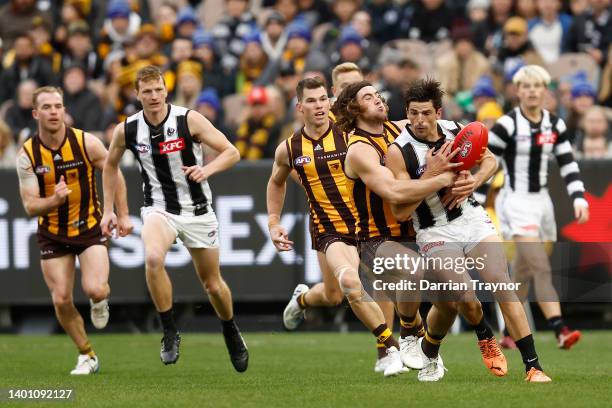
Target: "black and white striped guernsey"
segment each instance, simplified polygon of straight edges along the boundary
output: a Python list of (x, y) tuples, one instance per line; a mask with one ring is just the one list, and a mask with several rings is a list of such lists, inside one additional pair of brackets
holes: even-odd
[(540, 123), (533, 123), (524, 116), (520, 108), (516, 107), (498, 120), (489, 133), (489, 150), (502, 162), (505, 175), (505, 182), (504, 187), (516, 192), (536, 193), (546, 189), (548, 181), (548, 163), (552, 153), (556, 157), (560, 170), (561, 175), (564, 179), (568, 193), (572, 200), (584, 201), (584, 185), (581, 179), (578, 165), (574, 159), (571, 146), (566, 133), (566, 126), (563, 120), (546, 110), (542, 110), (542, 118)]
[(125, 133), (126, 147), (133, 152), (140, 166), (140, 171), (143, 182), (144, 206), (152, 206), (161, 208), (172, 214), (183, 215), (202, 215), (211, 211), (212, 195), (207, 180), (197, 183), (190, 180), (183, 173), (182, 166), (203, 165), (203, 157), (201, 144), (193, 139), (187, 124), (187, 117), (189, 110), (183, 107), (168, 104), (168, 113), (164, 120), (157, 126), (150, 125), (142, 110), (127, 118), (125, 122)]
[[(438, 120), (437, 125), (438, 135), (441, 137), (435, 142), (431, 142), (419, 138), (413, 134), (408, 125), (405, 128), (394, 142), (401, 150), (406, 168), (410, 177), (414, 179), (420, 178), (426, 167), (426, 158), (428, 150), (432, 148), (439, 149), (445, 142), (453, 141), (461, 129), (458, 123), (452, 121), (442, 120)], [(436, 193), (432, 194), (424, 199), (416, 209), (412, 217), (415, 230), (419, 230), (429, 228), (435, 226), (442, 226), (460, 217), (468, 206), (476, 206), (479, 204), (471, 197), (456, 207), (450, 210), (443, 206), (441, 200), (444, 196), (447, 189), (443, 188)]]

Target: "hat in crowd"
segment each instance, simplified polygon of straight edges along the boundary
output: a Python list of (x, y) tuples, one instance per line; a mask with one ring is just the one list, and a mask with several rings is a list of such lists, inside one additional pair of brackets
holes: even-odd
[(457, 24), (452, 27), (451, 32), (451, 38), (455, 43), (463, 40), (473, 42), (473, 35), (471, 30), (469, 26), (465, 24)]
[(261, 35), (259, 31), (260, 30), (255, 29), (250, 31), (245, 35), (242, 38), (245, 45), (251, 43), (257, 43), (261, 45), (262, 41), (261, 40)]
[(301, 38), (309, 42), (311, 41), (311, 32), (310, 27), (306, 24), (302, 22), (292, 22), (287, 28), (287, 33), (288, 39), (297, 38)]
[(338, 41), (338, 48), (341, 48), (346, 45), (352, 43), (361, 46), (363, 39), (362, 35), (351, 25), (347, 25), (349, 26), (344, 27), (341, 32)]
[(152, 24), (148, 23), (142, 25), (139, 30), (136, 37), (139, 38), (146, 35), (150, 35), (156, 38), (158, 37), (156, 27)]
[(490, 5), (490, 0), (470, 0), (467, 4), (467, 9), (470, 10), (478, 8), (488, 9)]
[(496, 98), (496, 91), (494, 87), (492, 79), (488, 76), (481, 76), (474, 85), (471, 90), (473, 98), (483, 97)]
[(211, 87), (207, 87), (200, 93), (196, 101), (196, 107), (203, 104), (207, 104), (211, 106), (218, 114), (221, 110), (221, 102), (218, 95), (216, 90)]
[(83, 20), (76, 20), (68, 25), (68, 34), (70, 35), (81, 34), (90, 35), (90, 28), (88, 24)]
[(199, 21), (196, 14), (194, 10), (191, 6), (184, 6), (179, 12), (177, 16), (176, 23), (175, 23), (177, 27), (185, 23), (191, 23), (195, 25), (199, 25)]
[(504, 76), (504, 82), (512, 82), (514, 76), (518, 71), (521, 68), (525, 65), (524, 61), (520, 58), (513, 58), (515, 59), (510, 59), (505, 62), (503, 70)]
[(128, 18), (131, 12), (130, 6), (126, 0), (112, 0), (108, 6), (107, 11), (107, 17), (111, 19), (123, 17), (121, 18)]
[(266, 104), (268, 100), (268, 96), (266, 88), (261, 86), (254, 86), (250, 91), (247, 96), (247, 102), (249, 105), (262, 104)]
[(284, 60), (284, 59), (280, 61), (279, 77), (280, 76), (281, 77), (292, 76), (297, 74), (295, 67), (295, 66), (292, 61)]
[(179, 63), (177, 69), (177, 78), (184, 74), (188, 73), (193, 75), (198, 78), (202, 78), (202, 66), (199, 62), (192, 60), (186, 60)]
[(476, 120), (479, 121), (490, 119), (496, 120), (503, 116), (503, 112), (501, 107), (497, 103), (493, 101), (489, 101), (482, 105), (478, 110), (476, 116)]
[(512, 33), (523, 34), (528, 31), (528, 25), (525, 19), (521, 17), (515, 16), (508, 19), (504, 25), (503, 30), (506, 33)]
[(33, 17), (31, 21), (31, 25), (33, 29), (41, 27), (48, 31), (51, 31), (51, 26), (50, 21), (44, 18), (40, 15), (38, 15)]
[(578, 80), (572, 84), (571, 93), (572, 99), (574, 99), (583, 96), (588, 96), (596, 99), (596, 91), (594, 87), (586, 80)]
[(194, 48), (199, 48), (203, 46), (207, 46), (212, 49), (216, 48), (215, 47), (215, 42), (214, 38), (212, 34), (202, 29), (197, 29), (199, 30), (195, 31), (192, 37), (192, 40)]
[(78, 62), (74, 62), (72, 63), (63, 69), (63, 75), (64, 75), (70, 71), (76, 69), (81, 70), (85, 75), (87, 72), (86, 67), (82, 64)]
[(286, 21), (283, 15), (278, 12), (278, 11), (275, 10), (269, 14), (265, 21), (265, 26), (266, 26), (272, 22), (276, 22), (282, 25), (286, 25)]

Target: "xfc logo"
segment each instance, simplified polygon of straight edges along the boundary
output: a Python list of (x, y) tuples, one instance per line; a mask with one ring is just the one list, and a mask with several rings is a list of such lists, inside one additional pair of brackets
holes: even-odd
[(166, 154), (182, 150), (185, 148), (185, 143), (183, 138), (179, 138), (174, 140), (159, 143), (159, 148), (160, 154)]

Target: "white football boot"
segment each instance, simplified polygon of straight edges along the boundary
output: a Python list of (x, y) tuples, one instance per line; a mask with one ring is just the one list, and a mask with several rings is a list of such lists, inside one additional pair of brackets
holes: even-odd
[(390, 358), (390, 361), (387, 366), (384, 370), (384, 376), (386, 377), (398, 375), (405, 372), (405, 368), (402, 362), (399, 351), (394, 345), (386, 350), (387, 354), (387, 358)]
[(85, 375), (94, 374), (99, 371), (99, 364), (97, 356), (91, 357), (85, 354), (80, 354), (78, 358), (76, 366), (70, 373), (72, 375)]
[(424, 367), (419, 371), (418, 376), (418, 380), (424, 382), (434, 382), (438, 381), (444, 377), (446, 371), (448, 371), (444, 365), (442, 358), (440, 354), (434, 358), (430, 358), (425, 355), (422, 351), (421, 347), (421, 343), (423, 338), (420, 338), (418, 344), (418, 350), (420, 350), (425, 361)]
[(90, 298), (90, 317), (92, 323), (96, 329), (101, 329), (105, 328), (109, 320), (109, 312), (108, 299), (103, 299), (102, 301), (95, 303)]
[(297, 299), (302, 293), (306, 293), (309, 289), (308, 285), (302, 284), (298, 284), (295, 288), (291, 299), (284, 310), (283, 315), (283, 322), (286, 329), (290, 331), (295, 330), (301, 323), (304, 319), (305, 310), (300, 307), (298, 303)]
[(419, 342), (419, 338), (416, 336), (408, 336), (404, 338), (400, 337), (399, 341), (400, 347), (400, 354), (402, 361), (405, 366), (410, 368), (419, 370), (423, 368), (425, 364), (424, 355), (421, 350)]

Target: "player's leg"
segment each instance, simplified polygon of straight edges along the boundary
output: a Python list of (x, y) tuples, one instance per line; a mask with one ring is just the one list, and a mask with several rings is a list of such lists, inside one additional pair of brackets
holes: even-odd
[(232, 297), (231, 292), (227, 284), (221, 275), (219, 264), (219, 248), (188, 248), (193, 260), (198, 276), (221, 323), (225, 342), (229, 352), (231, 361), (234, 367), (238, 372), (242, 372), (246, 370), (248, 366), (248, 350), (237, 325), (234, 319)]
[(95, 373), (99, 370), (98, 360), (88, 340), (84, 326), (84, 322), (73, 302), (73, 292), (75, 272), (75, 256), (71, 253), (54, 258), (46, 259), (41, 260), (41, 267), (45, 281), (50, 291), (57, 319), (62, 327), (72, 339), (79, 351), (79, 357), (75, 369), (70, 372), (76, 375)]
[(172, 285), (165, 267), (165, 260), (167, 252), (176, 238), (176, 232), (171, 226), (163, 214), (154, 211), (143, 215), (143, 227), (141, 233), (145, 255), (145, 268), (146, 280), (149, 291), (156, 309), (159, 314), (164, 334), (161, 343), (160, 358), (164, 364), (175, 364), (179, 357), (180, 336), (173, 317)]
[(102, 245), (94, 245), (88, 247), (78, 255), (81, 269), (81, 282), (84, 293), (89, 297), (91, 310), (90, 316), (92, 323), (96, 328), (101, 329), (107, 325), (109, 318), (108, 298), (110, 293), (110, 287), (108, 282), (109, 274), (109, 265), (108, 252), (106, 246)]
[(384, 315), (380, 308), (364, 290), (359, 275), (359, 256), (356, 247), (339, 241), (333, 243), (327, 248), (326, 255), (327, 260), (338, 282), (354, 313), (360, 320), (385, 346), (388, 354), (393, 356), (394, 362), (386, 368), (384, 372), (385, 376), (398, 374), (404, 369), (399, 354), (399, 344), (385, 322)]
[[(511, 290), (498, 290), (494, 295), (500, 306), (507, 327), (521, 353), (526, 373), (533, 371), (528, 377), (533, 380), (537, 379), (544, 381), (548, 377), (544, 374), (537, 355), (534, 341), (524, 309), (515, 292)], [(481, 260), (485, 266), (478, 271), (483, 282), (507, 285), (511, 283), (507, 269), (507, 263), (501, 239), (496, 235), (491, 235), (483, 240), (466, 255), (475, 260)], [(497, 353), (498, 348), (497, 344), (483, 343), (486, 352), (492, 355)]]
[(576, 330), (570, 330), (563, 320), (558, 295), (552, 281), (552, 272), (545, 246), (537, 237), (525, 236), (514, 236), (517, 254), (515, 264), (518, 270), (529, 270), (533, 280), (535, 295), (541, 310), (548, 322), (550, 327), (554, 330), (560, 348), (565, 349), (569, 349), (580, 339), (581, 335), (580, 331)]

